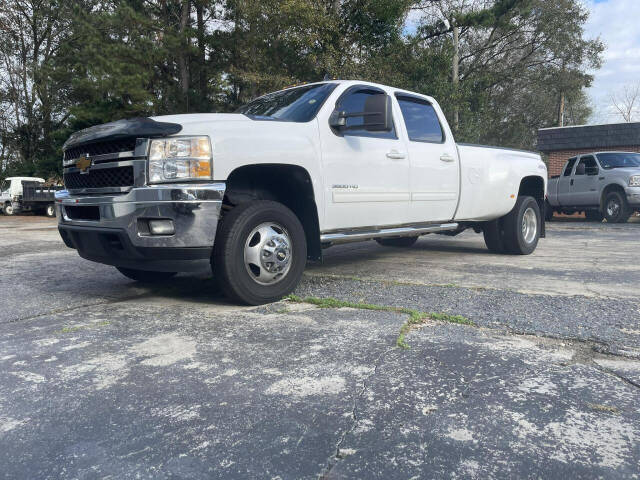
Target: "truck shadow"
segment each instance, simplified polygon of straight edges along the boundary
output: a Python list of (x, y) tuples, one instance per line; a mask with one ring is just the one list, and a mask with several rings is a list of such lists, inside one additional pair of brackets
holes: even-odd
[(160, 297), (164, 299), (175, 300), (186, 303), (205, 304), (233, 304), (224, 295), (211, 273), (201, 272), (203, 273), (186, 273), (180, 274), (166, 282), (160, 283), (145, 283), (132, 281), (127, 279), (123, 279), (123, 284), (128, 284), (136, 288), (140, 295), (136, 295), (135, 298)]

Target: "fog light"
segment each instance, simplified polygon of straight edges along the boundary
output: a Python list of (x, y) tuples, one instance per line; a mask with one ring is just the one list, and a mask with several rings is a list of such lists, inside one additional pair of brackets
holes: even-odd
[(149, 220), (149, 230), (152, 235), (174, 235), (175, 231), (174, 225), (172, 220), (163, 219), (161, 220)]

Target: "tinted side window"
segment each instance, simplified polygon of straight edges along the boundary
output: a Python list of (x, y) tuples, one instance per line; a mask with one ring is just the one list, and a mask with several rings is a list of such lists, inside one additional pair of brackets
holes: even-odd
[(573, 167), (577, 159), (578, 158), (570, 158), (565, 168), (564, 175), (565, 176), (570, 176), (573, 169)]
[(588, 156), (590, 157), (582, 157), (576, 169), (576, 175), (593, 175), (597, 174), (597, 164), (594, 157)]
[(400, 106), (407, 130), (410, 141), (442, 143), (444, 140), (444, 135), (438, 118), (435, 110), (432, 105), (425, 101), (410, 97), (398, 97), (398, 101)]
[[(352, 92), (341, 98), (337, 107), (341, 110), (347, 113), (359, 113), (365, 111), (365, 103), (368, 98), (373, 95), (380, 95), (380, 91), (364, 89)], [(344, 135), (383, 138), (397, 138), (394, 126), (390, 132), (374, 132), (363, 129), (356, 128), (343, 131)], [(345, 119), (347, 127), (357, 127), (363, 125), (363, 117), (354, 117)]]

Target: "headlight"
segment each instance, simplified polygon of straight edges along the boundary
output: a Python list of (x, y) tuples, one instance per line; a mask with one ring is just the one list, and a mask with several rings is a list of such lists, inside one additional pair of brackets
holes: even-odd
[(211, 145), (208, 136), (198, 136), (196, 137), (179, 137), (163, 139), (153, 139), (150, 146), (149, 159), (149, 183), (159, 183), (186, 180), (212, 179), (212, 160)]
[(640, 175), (636, 175), (629, 178), (629, 186), (632, 187), (640, 187)]

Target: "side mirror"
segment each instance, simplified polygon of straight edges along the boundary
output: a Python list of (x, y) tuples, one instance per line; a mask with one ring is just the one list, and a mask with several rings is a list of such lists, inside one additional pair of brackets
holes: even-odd
[(587, 175), (591, 176), (595, 176), (599, 174), (599, 168), (597, 167), (587, 167), (586, 170)]
[[(350, 130), (364, 130), (373, 132), (384, 131), (388, 132), (392, 130), (393, 126), (391, 98), (385, 94), (381, 93), (379, 94), (371, 95), (365, 100), (364, 111), (360, 112), (348, 113), (337, 109), (333, 111), (329, 119), (329, 124), (331, 127), (341, 131)], [(362, 118), (362, 122), (355, 125), (347, 125), (347, 118)]]

